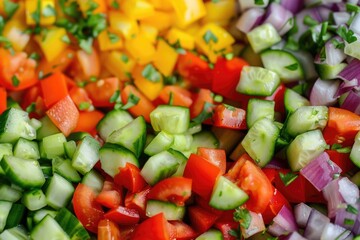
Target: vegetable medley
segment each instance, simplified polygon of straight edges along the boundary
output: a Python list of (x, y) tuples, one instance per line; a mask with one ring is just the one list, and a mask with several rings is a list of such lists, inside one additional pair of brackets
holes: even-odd
[(360, 235), (359, 193), (360, 179), (360, 74), (360, 3), (355, 0), (341, 1), (301, 0), (30, 0), (0, 0), (0, 240), (47, 239), (75, 239), (196, 240), (278, 239), (358, 239)]

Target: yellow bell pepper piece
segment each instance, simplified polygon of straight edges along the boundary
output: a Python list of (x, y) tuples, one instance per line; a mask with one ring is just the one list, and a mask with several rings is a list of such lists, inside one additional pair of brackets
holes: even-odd
[(223, 53), (230, 46), (235, 42), (235, 39), (223, 28), (213, 23), (209, 23), (201, 28), (196, 37), (195, 42), (197, 47), (208, 57), (211, 62), (215, 62), (217, 57)]
[(52, 27), (43, 32), (39, 35), (35, 35), (35, 41), (37, 42), (45, 56), (46, 60), (50, 62), (52, 61), (60, 55), (68, 46), (70, 42), (70, 40), (64, 28)]
[(201, 21), (204, 24), (212, 22), (219, 23), (221, 23), (221, 27), (222, 26), (226, 25), (229, 21), (235, 14), (236, 4), (235, 5), (235, 0), (221, 0), (216, 2), (210, 1), (205, 3), (205, 6), (207, 13)]
[(149, 2), (153, 5), (155, 9), (165, 11), (172, 11), (173, 9), (172, 5), (170, 1), (171, 0), (149, 0)]
[(168, 32), (166, 36), (166, 38), (170, 44), (175, 44), (178, 42), (180, 45), (180, 47), (185, 49), (190, 50), (194, 49), (195, 45), (195, 38), (191, 35), (183, 31), (176, 28), (171, 28)]
[(151, 41), (146, 38), (145, 36), (138, 35), (138, 36), (132, 39), (128, 39), (125, 43), (125, 47), (126, 49), (137, 62), (141, 65), (147, 64), (153, 60), (156, 52), (155, 48), (151, 42)]
[(155, 11), (155, 12), (154, 16), (145, 18), (140, 21), (141, 23), (150, 25), (158, 29), (158, 31), (163, 31), (171, 27), (174, 22), (174, 12), (169, 12)]
[(164, 75), (169, 77), (172, 73), (178, 58), (178, 54), (174, 48), (173, 48), (167, 43), (163, 40), (159, 40), (157, 46), (157, 48), (155, 58), (153, 62), (154, 66)]
[(55, 0), (25, 0), (26, 16), (26, 23), (29, 25), (33, 25), (40, 24), (41, 26), (52, 25), (56, 20)]
[(1, 1), (0, 2), (0, 15), (5, 16), (5, 12), (4, 7), (5, 3), (4, 5), (5, 1), (5, 0)]
[(206, 9), (204, 4), (202, 0), (171, 0), (172, 5), (176, 13), (177, 17), (179, 21), (182, 26), (186, 26), (198, 20), (206, 15)]
[(145, 23), (141, 23), (139, 27), (140, 27), (139, 34), (147, 38), (150, 42), (154, 44), (156, 42), (157, 38), (159, 32), (158, 29), (150, 25)]
[(138, 24), (136, 20), (125, 15), (125, 14), (118, 11), (111, 11), (109, 14), (109, 19), (110, 27), (114, 30), (122, 34), (122, 35), (125, 39), (129, 39), (133, 38), (139, 33), (139, 29)]
[(138, 20), (153, 16), (155, 12), (154, 9), (153, 5), (144, 0), (125, 0), (121, 6), (122, 11), (128, 16), (131, 18), (138, 19)]
[(152, 101), (156, 99), (160, 93), (163, 88), (163, 80), (161, 74), (157, 72), (156, 78), (155, 76), (153, 80), (151, 80), (146, 78), (146, 77), (150, 77), (152, 76), (147, 76), (149, 71), (151, 71), (147, 69), (151, 68), (151, 70), (157, 71), (151, 64), (144, 66), (136, 66), (133, 72), (134, 83), (139, 90), (150, 100)]
[(120, 49), (123, 47), (123, 41), (119, 33), (117, 33), (114, 31), (108, 28), (108, 29), (101, 32), (97, 38), (98, 40), (100, 50), (103, 51), (113, 50)]
[(107, 8), (106, 1), (104, 0), (77, 0), (77, 1), (79, 5), (80, 9), (84, 16), (86, 16), (88, 11), (95, 14), (98, 13), (106, 13)]
[(110, 73), (114, 75), (122, 81), (127, 81), (131, 79), (131, 74), (136, 64), (135, 60), (127, 54), (123, 52), (119, 51), (112, 51), (110, 52), (106, 52), (101, 54), (101, 60), (105, 69), (109, 71)]
[(23, 22), (16, 19), (12, 19), (6, 23), (3, 30), (3, 34), (2, 35), (10, 41), (14, 50), (16, 51), (20, 51), (24, 50), (30, 39), (30, 34), (24, 32), (27, 28), (26, 24)]

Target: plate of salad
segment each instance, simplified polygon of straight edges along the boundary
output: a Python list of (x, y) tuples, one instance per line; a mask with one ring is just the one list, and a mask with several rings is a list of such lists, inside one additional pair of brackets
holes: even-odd
[(360, 239), (360, 205), (359, 196), (360, 174), (360, 3), (356, 0), (86, 0), (0, 0), (0, 240), (47, 240), (58, 239), (85, 240), (89, 239), (110, 240), (234, 240), (247, 239), (323, 240)]

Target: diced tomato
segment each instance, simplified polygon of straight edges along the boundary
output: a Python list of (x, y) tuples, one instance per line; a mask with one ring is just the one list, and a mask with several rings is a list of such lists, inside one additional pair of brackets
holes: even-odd
[(198, 56), (190, 52), (186, 52), (186, 54), (180, 54), (178, 60), (177, 64), (176, 69), (181, 76), (187, 80), (189, 80), (192, 85), (196, 87), (210, 89), (211, 87), (213, 78), (211, 68), (210, 70), (209, 64)]
[(131, 225), (125, 226), (127, 225), (120, 226), (121, 236), (121, 240), (135, 240), (132, 237), (134, 233), (137, 226), (137, 224), (133, 224), (135, 225)]
[(278, 88), (276, 89), (272, 95), (264, 98), (266, 100), (271, 100), (275, 102), (275, 111), (281, 113), (282, 117), (285, 117), (284, 97), (285, 92), (286, 88), (284, 84), (280, 84)]
[(140, 169), (136, 166), (130, 163), (126, 163), (125, 167), (121, 168), (120, 167), (119, 173), (114, 176), (114, 181), (116, 185), (122, 186), (129, 190), (130, 192), (134, 193), (138, 192), (144, 188), (145, 187), (147, 183), (146, 182), (140, 173)]
[(98, 229), (98, 225), (100, 221), (104, 218), (104, 212), (100, 205), (95, 200), (96, 196), (93, 190), (89, 187), (81, 183), (76, 187), (72, 200), (74, 211), (76, 216), (85, 228), (93, 233), (97, 233)]
[(117, 78), (111, 77), (113, 78), (108, 78), (97, 80), (97, 81), (86, 84), (85, 89), (94, 106), (97, 107), (111, 107), (115, 104), (110, 102), (111, 97), (115, 94), (116, 91), (120, 90), (121, 86), (120, 87), (120, 82)]
[(208, 161), (202, 157), (194, 154), (191, 154), (186, 164), (183, 176), (192, 179), (192, 190), (199, 195), (208, 200), (212, 192), (213, 187), (217, 179), (221, 174), (221, 169)]
[(263, 219), (265, 224), (270, 224), (273, 219), (278, 213), (285, 204), (290, 210), (291, 208), (291, 207), (289, 203), (285, 197), (281, 194), (282, 193), (275, 188), (274, 187), (273, 195), (266, 209), (262, 214)]
[(204, 106), (206, 102), (210, 104), (213, 104), (214, 102), (213, 98), (212, 93), (210, 90), (201, 88), (198, 92), (194, 94), (194, 99), (193, 103), (190, 108), (190, 114), (191, 118), (195, 118), (197, 116), (204, 110)]
[(74, 79), (86, 80), (90, 79), (92, 77), (98, 77), (100, 72), (100, 62), (98, 54), (96, 49), (92, 48), (90, 53), (85, 52), (84, 50), (80, 50), (76, 51), (74, 60), (72, 63), (71, 70), (71, 74), (76, 78)]
[(346, 146), (353, 146), (355, 136), (360, 129), (360, 116), (348, 110), (334, 107), (329, 107), (328, 116), (328, 122), (326, 127), (324, 128), (323, 133), (324, 138), (328, 144), (332, 145), (335, 144), (340, 144), (345, 147)]
[(169, 201), (179, 206), (184, 206), (186, 201), (190, 198), (191, 194), (192, 184), (192, 179), (187, 178), (183, 177), (170, 177), (172, 178), (167, 178), (159, 182), (152, 187), (147, 197), (149, 199), (154, 199), (164, 201)]
[(69, 95), (67, 95), (67, 96), (56, 103), (49, 109), (46, 112), (47, 115), (51, 120), (60, 130), (65, 136), (67, 136), (74, 130), (77, 125), (77, 124), (79, 117), (79, 112), (76, 106), (71, 99)]
[(231, 231), (239, 232), (239, 222), (235, 222), (233, 218), (233, 215), (234, 211), (232, 210), (233, 211), (228, 211), (224, 212), (214, 224), (214, 227), (218, 229), (222, 232), (224, 240), (236, 240), (236, 236), (235, 238), (232, 234), (231, 236)]
[(39, 73), (41, 72), (44, 76), (56, 71), (62, 72), (71, 64), (75, 57), (75, 51), (70, 48), (68, 48), (64, 51), (57, 57), (53, 60), (49, 62), (45, 57), (41, 59), (37, 68), (37, 72)]
[(36, 61), (32, 59), (28, 58), (27, 54), (24, 52), (20, 52), (12, 54), (7, 50), (3, 48), (0, 48), (0, 86), (2, 86), (9, 90), (22, 90), (34, 85), (38, 82), (38, 78), (35, 71), (36, 65)]
[(125, 207), (132, 209), (134, 209), (138, 211), (142, 219), (146, 218), (146, 214), (145, 210), (146, 208), (146, 204), (147, 196), (150, 191), (150, 187), (146, 187), (146, 188), (139, 192), (134, 193), (128, 192), (127, 193), (125, 199)]
[(202, 233), (210, 229), (218, 218), (218, 215), (217, 215), (206, 210), (198, 206), (189, 206), (188, 209), (188, 213), (191, 225), (198, 233)]
[(199, 206), (204, 209), (210, 212), (216, 214), (214, 215), (219, 215), (219, 216), (223, 214), (224, 211), (220, 210), (214, 208), (209, 205), (209, 200), (207, 199), (205, 199), (199, 196), (200, 195), (195, 195), (195, 202), (197, 206)]
[(92, 105), (92, 101), (89, 97), (88, 94), (84, 88), (76, 87), (78, 86), (74, 86), (70, 88), (69, 94), (71, 98), (76, 105), (79, 110), (82, 111), (86, 111), (91, 110)]
[(49, 108), (54, 104), (56, 103), (68, 95), (67, 83), (64, 74), (60, 72), (55, 72), (50, 76), (41, 80), (40, 83), (41, 88), (44, 101), (46, 107)]
[(163, 213), (161, 213), (152, 217), (145, 220), (145, 221), (138, 225), (134, 233), (133, 238), (133, 239), (160, 240), (168, 240), (170, 239), (168, 225)]
[(171, 98), (172, 102), (172, 105), (179, 106), (190, 107), (193, 101), (191, 97), (191, 95), (190, 91), (179, 86), (171, 86), (169, 85), (164, 87), (161, 91), (159, 95), (159, 100), (160, 98), (163, 104), (168, 104)]
[(239, 101), (244, 98), (244, 95), (237, 92), (236, 87), (240, 79), (241, 73), (243, 67), (249, 65), (246, 61), (240, 58), (235, 57), (230, 60), (221, 57), (217, 59), (214, 67), (213, 74), (212, 91), (234, 101)]
[(104, 181), (104, 183), (103, 187), (101, 191), (96, 198), (96, 201), (100, 204), (108, 208), (116, 208), (121, 205), (122, 205), (123, 201), (123, 195), (122, 191), (123, 190), (118, 187), (112, 182), (108, 181)]
[(5, 89), (5, 88), (0, 87), (0, 114), (4, 112), (7, 108), (7, 93)]
[(207, 148), (203, 147), (199, 147), (197, 150), (197, 154), (200, 156), (204, 157), (207, 160), (220, 168), (223, 175), (226, 171), (226, 154), (225, 150), (221, 149)]
[(332, 150), (328, 149), (324, 151), (327, 152), (331, 160), (335, 163), (342, 169), (342, 173), (344, 173), (344, 174), (355, 168), (355, 166), (349, 157), (350, 153), (345, 153), (339, 152), (336, 150)]
[(240, 108), (238, 108), (231, 106), (223, 104), (222, 104), (215, 106), (213, 117), (213, 125), (219, 127), (242, 130), (247, 128), (246, 121), (246, 111)]
[(119, 228), (115, 223), (108, 219), (103, 219), (99, 221), (98, 228), (97, 239), (100, 240), (122, 240), (120, 230)]
[(273, 187), (271, 183), (262, 170), (256, 165), (248, 154), (243, 154), (236, 162), (234, 166), (224, 175), (234, 182), (243, 190), (249, 195), (249, 200), (245, 204), (247, 208), (251, 211), (258, 213), (262, 213), (266, 208), (268, 204), (273, 196)]
[(122, 101), (125, 105), (127, 103), (130, 96), (133, 95), (139, 98), (139, 100), (137, 104), (129, 109), (130, 113), (136, 116), (140, 116), (140, 115), (144, 116), (145, 120), (150, 123), (150, 114), (155, 108), (155, 107), (152, 102), (148, 99), (133, 86), (132, 85), (128, 85), (124, 87), (125, 88), (121, 91), (121, 95)]
[(123, 225), (130, 225), (138, 223), (140, 220), (140, 216), (138, 212), (134, 209), (127, 208), (122, 206), (118, 206), (118, 207), (112, 209), (106, 213), (105, 213), (104, 217), (118, 224)]
[(74, 132), (88, 132), (93, 135), (95, 132), (96, 134), (96, 126), (100, 120), (104, 117), (104, 115), (101, 111), (95, 110), (93, 111), (83, 111), (79, 112), (79, 117), (76, 128), (75, 127)]
[(172, 236), (174, 237), (169, 239), (173, 240), (190, 240), (195, 238), (197, 234), (193, 229), (192, 227), (181, 221), (171, 221), (170, 224), (172, 225), (173, 229), (174, 232), (175, 230), (175, 236)]

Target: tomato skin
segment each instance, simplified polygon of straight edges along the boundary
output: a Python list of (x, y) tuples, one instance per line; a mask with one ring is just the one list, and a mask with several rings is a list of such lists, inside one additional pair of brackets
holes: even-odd
[(73, 197), (73, 201), (72, 199), (74, 211), (76, 216), (85, 228), (91, 232), (97, 233), (98, 229), (98, 225), (100, 221), (104, 218), (104, 212), (100, 205), (95, 200), (96, 197), (94, 191), (89, 187), (81, 183), (76, 187)]
[(346, 173), (355, 168), (355, 166), (349, 157), (350, 153), (341, 153), (336, 150), (332, 150), (328, 149), (324, 151), (327, 152), (331, 160), (335, 163), (341, 168), (343, 173)]
[(266, 208), (273, 195), (273, 187), (271, 183), (262, 170), (256, 165), (248, 154), (243, 154), (236, 162), (234, 166), (224, 175), (235, 183), (243, 190), (249, 195), (249, 200), (245, 203), (246, 207), (251, 211), (258, 213), (262, 213)]
[(100, 240), (118, 240), (122, 239), (121, 237), (120, 230), (116, 224), (110, 220), (108, 219), (101, 219), (98, 225), (98, 230), (97, 239)]
[(238, 231), (239, 227), (239, 222), (235, 222), (233, 218), (234, 209), (230, 211), (225, 211), (214, 224), (214, 227), (221, 231), (223, 235), (224, 240), (236, 240), (236, 238), (234, 236), (230, 235), (230, 231)]
[(206, 210), (198, 206), (191, 206), (189, 207), (188, 208), (188, 213), (191, 225), (197, 232), (198, 233), (202, 233), (210, 229), (218, 218), (218, 215), (217, 215)]
[(233, 107), (229, 107), (223, 104), (220, 104), (215, 107), (213, 118), (213, 125), (219, 127), (242, 130), (247, 129), (246, 118), (246, 112), (244, 109)]
[(103, 187), (101, 191), (98, 195), (95, 200), (100, 204), (108, 208), (115, 208), (123, 204), (123, 196), (122, 189), (116, 186), (113, 182), (105, 180), (104, 183)]
[(278, 88), (276, 89), (272, 95), (264, 98), (266, 100), (270, 100), (275, 102), (275, 111), (281, 113), (281, 116), (284, 117), (286, 116), (285, 111), (284, 100), (284, 96), (286, 88), (284, 84), (280, 84)]
[(69, 94), (71, 98), (78, 108), (80, 110), (89, 110), (89, 108), (85, 109), (81, 109), (81, 104), (85, 103), (89, 105), (90, 108), (92, 106), (92, 102), (88, 95), (88, 94), (84, 88), (81, 88), (76, 86), (72, 86), (69, 91)]
[(64, 75), (60, 72), (55, 72), (55, 73), (48, 77), (41, 80), (40, 83), (41, 88), (44, 101), (46, 107), (48, 108), (62, 99), (68, 95), (68, 90), (66, 80)]
[(149, 193), (147, 196), (148, 199), (154, 199), (164, 201), (169, 201), (179, 206), (184, 206), (186, 201), (190, 198), (191, 194), (192, 184), (192, 179), (187, 178), (183, 177), (170, 177), (172, 178), (167, 178), (159, 182), (151, 188)]
[(273, 219), (278, 213), (285, 204), (288, 208), (289, 209), (291, 209), (291, 205), (290, 204), (287, 200), (281, 193), (281, 192), (274, 188), (273, 195), (266, 209), (262, 214), (263, 219), (265, 224), (270, 224)]
[(145, 240), (168, 240), (170, 239), (169, 234), (168, 224), (166, 219), (165, 218), (163, 212), (152, 217), (147, 219), (136, 227), (133, 237), (134, 240), (140, 239)]
[(140, 173), (140, 169), (136, 166), (130, 163), (126, 163), (125, 167), (121, 168), (120, 167), (119, 173), (114, 176), (114, 181), (116, 185), (122, 186), (129, 190), (130, 192), (135, 193), (141, 191), (147, 184), (146, 182)]
[[(7, 50), (3, 48), (0, 48), (0, 86), (4, 87), (8, 90), (17, 91), (25, 89), (34, 85), (38, 82), (38, 78), (35, 71), (36, 65), (36, 61), (32, 59), (28, 58), (27, 54), (24, 52), (18, 52), (13, 55)], [(15, 78), (18, 82), (14, 82)]]
[(4, 112), (7, 108), (7, 93), (5, 89), (5, 88), (0, 87), (0, 114)]
[(181, 76), (190, 81), (191, 84), (196, 87), (210, 89), (212, 84), (213, 77), (212, 72), (207, 62), (202, 59), (194, 54), (190, 52), (186, 52), (186, 54), (180, 54), (178, 58), (176, 69)]
[(158, 98), (160, 99), (163, 104), (168, 104), (170, 99), (170, 96), (172, 96), (172, 105), (179, 106), (190, 107), (194, 101), (191, 99), (191, 95), (190, 91), (179, 86), (172, 86), (168, 85), (163, 88), (160, 93)]
[(138, 223), (140, 220), (140, 216), (138, 212), (134, 209), (127, 208), (122, 206), (118, 206), (118, 207), (112, 209), (105, 213), (104, 217), (118, 224), (123, 225), (132, 225)]
[(235, 57), (230, 60), (221, 57), (217, 59), (214, 67), (213, 74), (212, 91), (218, 94), (220, 94), (234, 101), (240, 101), (244, 96), (236, 91), (236, 87), (239, 81), (241, 73), (243, 67), (250, 65), (246, 61), (240, 58)]
[(93, 111), (80, 111), (79, 113), (79, 117), (76, 128), (72, 131), (77, 132), (88, 132), (92, 135), (93, 135), (97, 132), (96, 127), (96, 126), (100, 120), (104, 117), (104, 113), (100, 112), (102, 111), (95, 110)]
[(193, 229), (192, 227), (181, 221), (170, 221), (169, 223), (173, 229), (174, 233), (175, 236), (174, 236), (169, 239), (174, 240), (190, 240), (195, 238), (197, 234), (196, 233)]
[(110, 98), (114, 95), (115, 92), (121, 88), (118, 78), (111, 77), (113, 78), (109, 78), (101, 79), (95, 82), (91, 82), (86, 85), (85, 88), (86, 91), (94, 106), (97, 107), (111, 107), (115, 104), (110, 102)]
[(220, 168), (211, 163), (202, 157), (195, 154), (191, 154), (186, 164), (183, 176), (186, 178), (192, 179), (192, 190), (199, 195), (205, 199), (209, 199), (211, 195), (213, 187), (217, 179), (221, 174)]
[(221, 169), (221, 173), (224, 174), (226, 171), (226, 154), (225, 150), (221, 149), (217, 149), (201, 147), (198, 147), (197, 153), (198, 155), (203, 157), (210, 162), (217, 166)]
[(146, 187), (146, 188), (139, 192), (134, 193), (128, 192), (127, 193), (125, 197), (125, 207), (132, 209), (134, 209), (138, 211), (142, 220), (146, 218), (146, 211), (145, 213), (146, 206), (147, 196), (150, 191), (150, 187)]
[(203, 111), (205, 103), (207, 102), (208, 103), (213, 104), (214, 102), (212, 95), (212, 93), (210, 90), (201, 88), (198, 93), (193, 94), (193, 102), (191, 106), (190, 107), (190, 114), (191, 118), (195, 118), (197, 116)]

